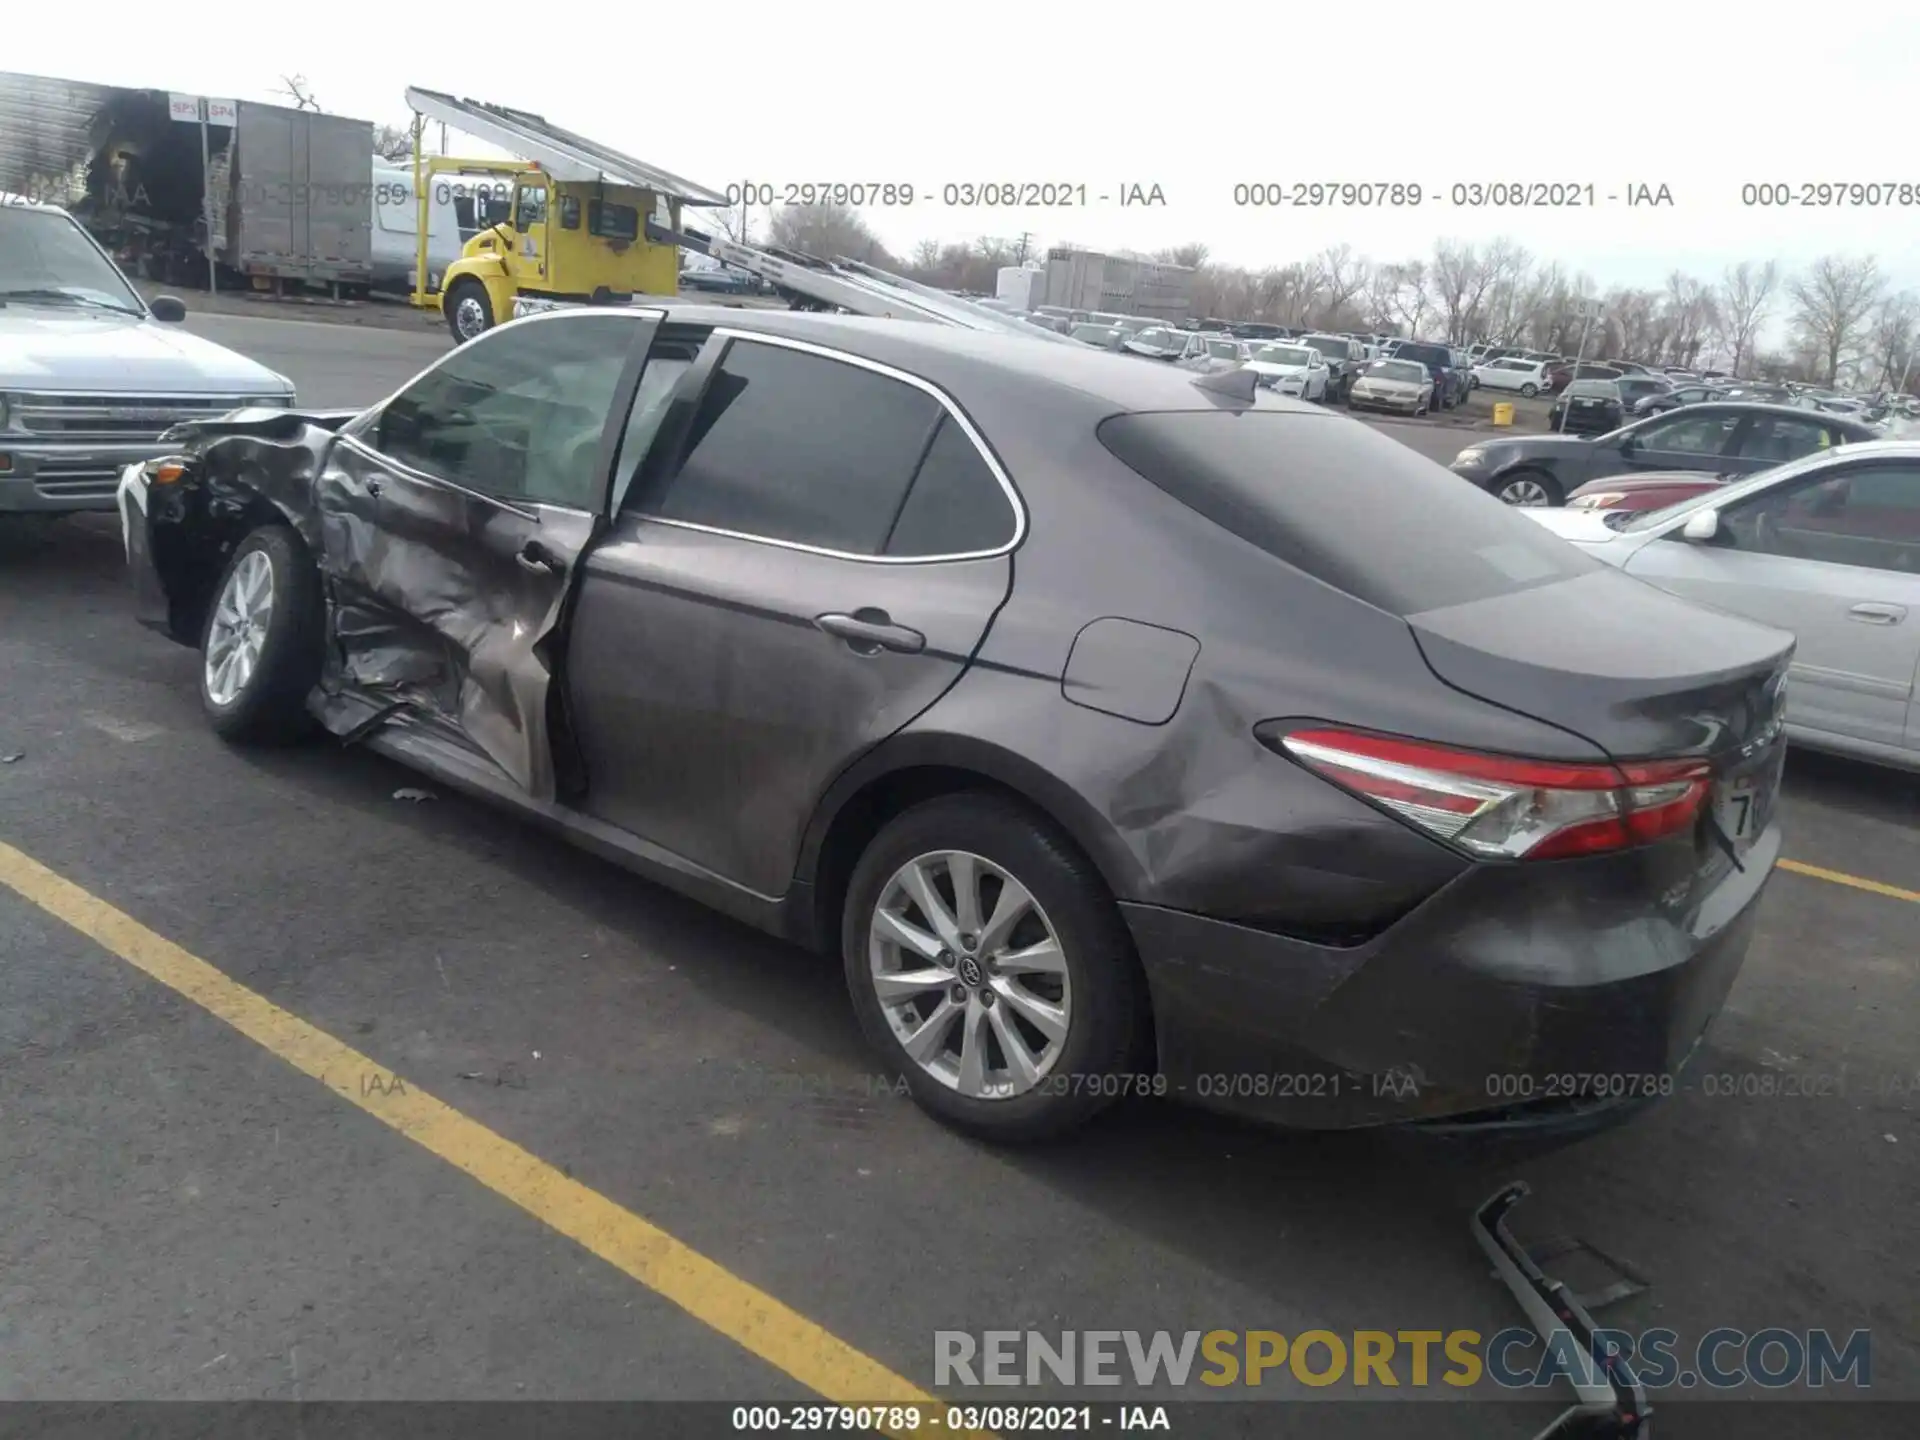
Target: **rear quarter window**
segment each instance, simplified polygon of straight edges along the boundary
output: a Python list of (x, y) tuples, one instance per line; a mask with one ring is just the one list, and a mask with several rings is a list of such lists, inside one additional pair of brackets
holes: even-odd
[(1112, 454), (1171, 497), (1283, 562), (1380, 609), (1403, 617), (1570, 579), (1603, 566), (1522, 514), (1395, 440), (1370, 429), (1323, 416), (1249, 410), (1146, 413), (1109, 417), (1098, 429), (1099, 440)]

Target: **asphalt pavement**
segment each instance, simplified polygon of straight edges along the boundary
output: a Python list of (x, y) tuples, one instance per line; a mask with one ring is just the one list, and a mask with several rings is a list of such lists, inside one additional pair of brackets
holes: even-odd
[[(495, 1398), (783, 1400), (932, 1384), (936, 1330), (1498, 1330), (1522, 1319), (1468, 1237), (1468, 1211), (1510, 1177), (1535, 1187), (1515, 1223), (1527, 1238), (1572, 1233), (1631, 1263), (1652, 1285), (1606, 1315), (1621, 1328), (1871, 1331), (1873, 1394), (1920, 1403), (1919, 1124), (1920, 779), (1795, 754), (1782, 810), (1793, 867), (1774, 876), (1747, 964), (1683, 1091), (1622, 1130), (1543, 1156), (1502, 1155), (1392, 1136), (1274, 1134), (1146, 1099), (1121, 1104), (1083, 1136), (1048, 1150), (997, 1151), (954, 1136), (875, 1084), (834, 964), (764, 938), (456, 795), (400, 799), (423, 782), (381, 758), (329, 745), (267, 754), (223, 747), (199, 717), (194, 654), (135, 626), (128, 614), (118, 531), (103, 517), (0, 538), (0, 1213), (0, 1399)], [(439, 335), (203, 315), (189, 326), (294, 376), (304, 403), (341, 407), (379, 399), (446, 351)], [(1914, 1434), (1920, 1404), (1762, 1409), (1743, 1435)], [(1504, 1401), (1462, 1419), (1462, 1435), (1527, 1435), (1539, 1415)], [(1442, 460), (1468, 441), (1458, 429), (1386, 423), (1380, 428)], [(1353, 1434), (1415, 1433), (1382, 1411)]]

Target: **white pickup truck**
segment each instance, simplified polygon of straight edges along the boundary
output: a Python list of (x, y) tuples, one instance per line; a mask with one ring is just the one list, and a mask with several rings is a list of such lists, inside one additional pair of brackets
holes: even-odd
[(106, 253), (65, 210), (0, 193), (0, 515), (112, 511), (122, 467), (163, 454), (160, 436), (174, 424), (250, 406), (292, 406), (295, 390), (287, 377), (178, 327), (186, 306), (172, 296), (145, 303)]

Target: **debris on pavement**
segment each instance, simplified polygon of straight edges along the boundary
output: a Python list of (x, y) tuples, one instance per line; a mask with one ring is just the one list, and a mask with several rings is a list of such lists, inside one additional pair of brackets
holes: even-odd
[(392, 798), (396, 800), (407, 801), (416, 803), (434, 801), (438, 797), (432, 792), (424, 789), (412, 787), (403, 787), (393, 792)]

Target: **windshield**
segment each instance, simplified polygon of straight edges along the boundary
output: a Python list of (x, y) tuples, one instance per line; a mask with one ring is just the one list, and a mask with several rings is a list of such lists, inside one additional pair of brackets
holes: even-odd
[(1253, 357), (1256, 362), (1298, 367), (1310, 367), (1315, 353), (1298, 347), (1267, 346), (1258, 350)]
[(1209, 341), (1206, 346), (1211, 357), (1225, 359), (1240, 359), (1241, 352), (1237, 342), (1227, 341)]
[(105, 306), (137, 314), (145, 310), (137, 295), (81, 228), (63, 212), (0, 205), (0, 296), (30, 297), (37, 303)]
[(1343, 339), (1328, 337), (1307, 337), (1303, 343), (1312, 347), (1328, 357), (1346, 359), (1349, 354), (1348, 342)]
[(1181, 348), (1184, 343), (1183, 339), (1172, 332), (1163, 328), (1150, 328), (1139, 331), (1134, 337), (1135, 343), (1154, 347), (1176, 349)]
[(1116, 332), (1110, 327), (1101, 325), (1079, 325), (1072, 332), (1071, 338), (1093, 344), (1105, 345), (1111, 343)]

